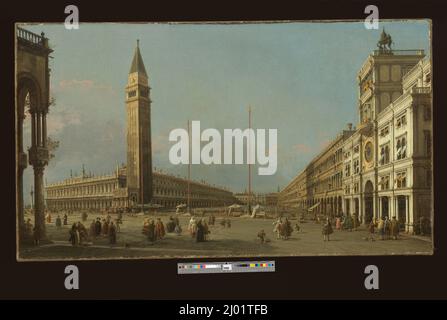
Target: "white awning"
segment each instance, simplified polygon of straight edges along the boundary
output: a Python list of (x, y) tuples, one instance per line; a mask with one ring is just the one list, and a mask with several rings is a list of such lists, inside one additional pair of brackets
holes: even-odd
[(319, 202), (315, 204), (309, 208), (308, 207), (308, 211), (312, 211), (321, 204), (319, 203), (321, 202)]

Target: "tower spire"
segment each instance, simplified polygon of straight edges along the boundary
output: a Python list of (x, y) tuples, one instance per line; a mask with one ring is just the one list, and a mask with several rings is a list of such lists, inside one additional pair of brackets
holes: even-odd
[(146, 76), (147, 77), (146, 69), (145, 68), (141, 54), (139, 48), (139, 39), (137, 39), (137, 44), (135, 49), (133, 58), (131, 66), (129, 73), (133, 73), (137, 72), (142, 74)]

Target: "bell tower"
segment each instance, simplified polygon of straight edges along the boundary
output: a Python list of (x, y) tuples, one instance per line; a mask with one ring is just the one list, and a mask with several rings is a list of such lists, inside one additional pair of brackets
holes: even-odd
[(142, 58), (139, 47), (139, 41), (138, 39), (128, 77), (128, 82), (126, 88), (127, 136), (127, 185), (129, 200), (129, 205), (132, 206), (150, 203), (152, 196), (152, 164), (151, 141), (151, 114), (150, 109), (151, 105), (150, 94), (150, 90), (147, 73)]

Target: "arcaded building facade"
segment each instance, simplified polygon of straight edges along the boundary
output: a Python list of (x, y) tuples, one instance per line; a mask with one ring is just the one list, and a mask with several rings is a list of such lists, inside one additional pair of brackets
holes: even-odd
[[(423, 217), (432, 220), (432, 124), (431, 65), (423, 50), (376, 50), (366, 59), (357, 76), (359, 97), (358, 108), (359, 125), (342, 142), (341, 150), (342, 158), (340, 164), (342, 171), (341, 187), (336, 195), (337, 199), (342, 199), (340, 209), (343, 214), (356, 214), (362, 223), (368, 223), (374, 218), (395, 216), (400, 222), (403, 229), (412, 233), (414, 225)], [(308, 210), (317, 203), (324, 204), (328, 198), (312, 186), (315, 182), (310, 172), (315, 172), (314, 167), (319, 155), (281, 192), (280, 203), (284, 206), (294, 206), (303, 204)], [(323, 206), (319, 212), (327, 214), (332, 212)]]
[(347, 128), (341, 132), (328, 146), (307, 165), (305, 169), (294, 178), (279, 194), (278, 198), (279, 206), (285, 208), (293, 208), (298, 210), (309, 209), (318, 213), (325, 213), (331, 216), (334, 216), (342, 212), (342, 202), (343, 190), (342, 186), (343, 174), (343, 146), (345, 142), (354, 132), (352, 125), (348, 124)]

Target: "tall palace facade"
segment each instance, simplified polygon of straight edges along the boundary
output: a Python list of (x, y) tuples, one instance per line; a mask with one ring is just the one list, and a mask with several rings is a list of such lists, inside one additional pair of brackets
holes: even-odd
[(151, 104), (148, 77), (139, 48), (137, 43), (130, 70), (126, 89), (127, 132), (127, 165), (116, 168), (114, 173), (102, 176), (87, 175), (84, 170), (80, 176), (72, 177), (46, 186), (46, 205), (49, 210), (56, 210), (111, 209), (124, 209), (136, 207), (140, 204), (156, 204), (168, 208), (173, 208), (188, 201), (188, 189), (189, 191), (190, 207), (208, 207), (225, 206), (234, 204), (237, 200), (230, 191), (201, 182), (191, 181), (160, 172), (152, 172), (151, 126)]
[(369, 55), (358, 73), (359, 97), (358, 107), (359, 123), (357, 128), (345, 130), (326, 148), (285, 188), (280, 192), (279, 201), (281, 207), (310, 209), (326, 215), (348, 214), (356, 214), (363, 223), (369, 223), (372, 219), (383, 216), (396, 217), (409, 233), (413, 230), (413, 224), (423, 217), (432, 220), (432, 117), (431, 64), (422, 50), (394, 50), (381, 48)]

